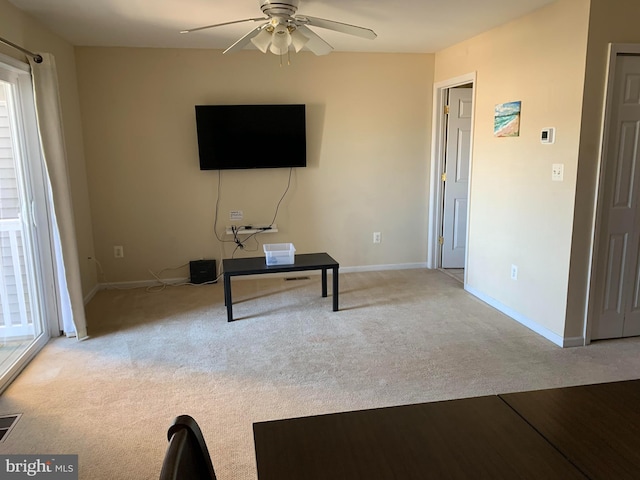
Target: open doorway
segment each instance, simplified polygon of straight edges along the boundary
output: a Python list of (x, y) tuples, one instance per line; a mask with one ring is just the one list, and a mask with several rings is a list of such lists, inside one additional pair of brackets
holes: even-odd
[(428, 264), (430, 268), (438, 268), (464, 283), (467, 256), (468, 221), (472, 141), (475, 73), (463, 76), (434, 85), (434, 128), (433, 135), (431, 199), (429, 224), (430, 226)]

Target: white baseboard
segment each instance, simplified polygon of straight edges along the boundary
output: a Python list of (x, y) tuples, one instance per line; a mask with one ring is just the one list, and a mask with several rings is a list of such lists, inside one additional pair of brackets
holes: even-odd
[(565, 338), (529, 319), (518, 312), (477, 290), (465, 284), (465, 290), (481, 300), (538, 334), (557, 345), (564, 348), (569, 347), (584, 346), (584, 338), (580, 337), (573, 337)]
[[(100, 284), (102, 289), (131, 289), (147, 287), (161, 286), (162, 284), (158, 281), (154, 279), (148, 280), (134, 281), (122, 282), (112, 282)], [(162, 280), (165, 284), (172, 285), (177, 285), (184, 284), (189, 282), (189, 278), (167, 278)]]
[(375, 265), (367, 266), (345, 267), (340, 267), (340, 272), (345, 273), (350, 273), (369, 272), (376, 271), (397, 270), (401, 270), (427, 268), (427, 262), (423, 263), (417, 263), (397, 264)]
[(587, 345), (584, 337), (566, 337), (568, 338), (564, 338), (563, 348), (564, 347), (574, 347), (585, 346)]
[(92, 290), (83, 298), (84, 305), (86, 306), (100, 289), (101, 289), (101, 285), (100, 284), (96, 284)]

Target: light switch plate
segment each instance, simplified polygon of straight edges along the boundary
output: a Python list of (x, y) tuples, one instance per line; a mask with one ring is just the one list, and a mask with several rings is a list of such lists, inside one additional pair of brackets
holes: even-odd
[(553, 164), (552, 167), (552, 180), (555, 181), (563, 181), (563, 178), (564, 164)]

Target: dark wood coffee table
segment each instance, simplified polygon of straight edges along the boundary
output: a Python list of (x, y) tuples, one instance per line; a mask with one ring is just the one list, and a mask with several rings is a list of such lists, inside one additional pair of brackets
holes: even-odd
[(231, 259), (222, 259), (225, 301), (228, 322), (233, 321), (231, 284), (231, 277), (240, 276), (318, 270), (322, 271), (322, 297), (327, 297), (327, 270), (332, 269), (332, 283), (333, 311), (338, 311), (339, 289), (339, 263), (326, 253), (313, 253), (309, 254), (295, 254), (294, 263), (287, 265), (267, 265), (265, 257), (258, 257)]

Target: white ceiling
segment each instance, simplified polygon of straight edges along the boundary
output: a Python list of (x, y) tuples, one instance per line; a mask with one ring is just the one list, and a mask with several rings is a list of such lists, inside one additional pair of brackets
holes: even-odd
[[(224, 49), (257, 25), (251, 22), (221, 27), (184, 35), (179, 34), (180, 30), (206, 25), (262, 16), (258, 0), (9, 0), (16, 6), (29, 14), (74, 45), (91, 46), (169, 47), (182, 48), (209, 48)], [(377, 39), (369, 40), (317, 28), (313, 29), (338, 51), (431, 53), (469, 38), (553, 2), (555, 0), (301, 0), (298, 13), (371, 28), (379, 35)]]

